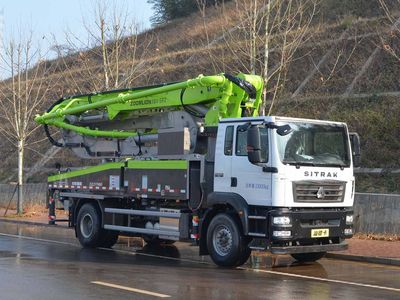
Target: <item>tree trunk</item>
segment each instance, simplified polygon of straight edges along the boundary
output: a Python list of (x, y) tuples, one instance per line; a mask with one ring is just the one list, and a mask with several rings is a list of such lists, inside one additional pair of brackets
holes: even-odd
[(257, 0), (254, 0), (253, 4), (254, 6), (252, 10), (252, 14), (251, 37), (250, 36), (251, 42), (251, 51), (250, 64), (250, 68), (251, 74), (256, 74), (256, 70), (257, 42)]
[(101, 38), (102, 56), (103, 64), (103, 68), (105, 84), (105, 89), (109, 90), (109, 81), (108, 66), (107, 49), (105, 33), (105, 21), (103, 17), (101, 15), (100, 17), (100, 22)]
[(271, 0), (268, 0), (265, 17), (266, 17), (265, 23), (264, 44), (264, 63), (263, 76), (264, 80), (263, 97), (261, 108), (261, 115), (265, 115), (267, 102), (267, 91), (269, 80), (269, 59), (270, 49), (269, 51), (270, 43), (270, 30), (269, 25), (270, 27), (271, 4)]
[(23, 212), (23, 177), (24, 147), (24, 142), (20, 140), (19, 142), (18, 140), (18, 187), (17, 208), (17, 214), (22, 214)]

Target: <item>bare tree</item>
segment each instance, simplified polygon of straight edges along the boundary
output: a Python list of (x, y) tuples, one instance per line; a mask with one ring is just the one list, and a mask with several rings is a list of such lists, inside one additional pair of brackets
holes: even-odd
[[(84, 21), (84, 25), (87, 35), (87, 39), (77, 36), (72, 33), (67, 33), (67, 49), (75, 54), (65, 55), (60, 51), (58, 56), (64, 65), (66, 78), (77, 92), (99, 91), (105, 89), (125, 87), (129, 85), (138, 78), (145, 75), (152, 65), (146, 62), (144, 58), (152, 41), (151, 36), (144, 33), (140, 35), (140, 28), (139, 24), (131, 20), (126, 8), (115, 5), (109, 6), (106, 2), (98, 1), (95, 5), (93, 12), (93, 22)], [(61, 49), (59, 46), (53, 49)]]
[(17, 148), (18, 166), (18, 193), (17, 214), (23, 213), (23, 196), (22, 189), (24, 182), (24, 156), (26, 148), (30, 145), (38, 142), (36, 137), (30, 143), (30, 137), (34, 136), (39, 126), (33, 122), (33, 116), (40, 111), (40, 107), (44, 100), (48, 95), (51, 84), (46, 77), (49, 72), (49, 68), (39, 48), (33, 46), (32, 41), (32, 33), (25, 39), (21, 37), (19, 40), (11, 40), (4, 44), (4, 53), (0, 54), (3, 72), (10, 77), (0, 83), (0, 93), (1, 97), (0, 106), (0, 110), (2, 122), (0, 129), (1, 134)]
[[(92, 13), (82, 15), (86, 36), (78, 36), (71, 32), (66, 32), (66, 43), (61, 44), (53, 37), (54, 46), (50, 50), (56, 52), (59, 71), (48, 76), (58, 81), (58, 95), (96, 92), (107, 89), (130, 87), (138, 78), (142, 79), (153, 65), (156, 60), (146, 60), (149, 48), (153, 42), (152, 35), (140, 32), (140, 26), (128, 15), (126, 7), (117, 6), (116, 2), (110, 5), (111, 1), (98, 1), (94, 3)], [(29, 175), (46, 163), (49, 158), (45, 155), (28, 174)], [(54, 146), (47, 153), (51, 156), (56, 155), (58, 149)], [(54, 133), (54, 137), (58, 137), (58, 133)]]
[(393, 13), (398, 11), (397, 10), (393, 10), (390, 4), (393, 6), (398, 8), (400, 5), (400, 0), (389, 1), (385, 0), (379, 0), (381, 6), (384, 11), (388, 21), (391, 25), (389, 33), (385, 35), (381, 36), (381, 41), (385, 50), (391, 55), (399, 61), (400, 61), (400, 18)]
[(250, 73), (257, 73), (262, 74), (265, 86), (263, 96), (263, 102), (261, 110), (262, 115), (266, 113), (270, 114), (277, 102), (279, 94), (283, 91), (287, 72), (291, 63), (293, 62), (297, 51), (302, 45), (308, 41), (311, 36), (310, 25), (316, 13), (317, 4), (317, 0), (247, 0), (243, 1), (235, 0), (236, 8), (239, 21), (239, 30), (232, 31), (226, 30), (227, 34), (225, 40), (227, 47), (235, 59), (236, 65)]
[(206, 48), (207, 54), (209, 57), (211, 65), (213, 69), (214, 73), (217, 73), (217, 68), (214, 62), (214, 58), (211, 49), (211, 44), (208, 30), (207, 17), (207, 0), (196, 0), (196, 3), (199, 11), (202, 18), (203, 24), (203, 29), (205, 37)]

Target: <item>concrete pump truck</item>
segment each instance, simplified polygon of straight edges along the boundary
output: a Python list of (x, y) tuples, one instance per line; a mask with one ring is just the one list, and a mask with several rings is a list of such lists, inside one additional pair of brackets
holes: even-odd
[[(68, 209), (68, 226), (75, 228), (76, 235), (83, 247), (113, 247), (120, 234), (141, 237), (148, 243), (157, 244), (179, 241), (193, 242), (199, 245), (199, 255), (209, 255), (217, 265), (229, 267), (241, 265), (247, 261), (252, 249), (269, 251), (275, 254), (291, 254), (297, 261), (316, 261), (328, 251), (342, 250), (347, 247), (346, 239), (352, 236), (354, 185), (353, 167), (359, 160), (359, 136), (349, 134), (346, 123), (259, 115), (264, 80), (260, 76), (240, 74), (236, 76), (222, 74), (211, 76), (201, 76), (185, 81), (75, 96), (58, 100), (44, 114), (36, 116), (35, 120), (42, 125), (49, 140), (54, 146), (70, 148), (79, 158), (99, 159), (101, 164), (72, 171), (61, 171), (48, 177), (49, 222), (53, 224), (57, 221), (54, 211), (55, 203), (61, 200)], [(54, 129), (62, 134), (59, 140), (54, 139)]]

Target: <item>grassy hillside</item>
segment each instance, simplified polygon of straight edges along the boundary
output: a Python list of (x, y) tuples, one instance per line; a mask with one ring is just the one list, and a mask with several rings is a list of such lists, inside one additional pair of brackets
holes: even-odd
[[(307, 38), (296, 51), (292, 61), (286, 67), (285, 76), (272, 113), (276, 114), (297, 117), (328, 119), (347, 122), (351, 130), (359, 132), (362, 140), (362, 167), (400, 168), (400, 160), (397, 155), (400, 144), (400, 97), (396, 92), (400, 91), (400, 62), (383, 49), (382, 36), (390, 36), (390, 25), (380, 9), (378, 1), (362, 0), (326, 0), (320, 4), (307, 33)], [(128, 55), (121, 57), (121, 75), (135, 63), (139, 65), (138, 77), (126, 82), (124, 86), (137, 86), (186, 79), (202, 74), (248, 71), (249, 63), (247, 55), (248, 39), (234, 1), (208, 10), (204, 19), (199, 13), (150, 30), (138, 36), (137, 50), (140, 63), (130, 60)], [(56, 99), (78, 93), (95, 91), (92, 82), (101, 79), (101, 62), (94, 48), (89, 51), (81, 51), (46, 63), (53, 67), (51, 90), (43, 109)], [(384, 179), (368, 176), (361, 177), (357, 190), (400, 192), (397, 176), (385, 175)], [(10, 171), (17, 166), (11, 145), (5, 140), (0, 140), (0, 144), (6, 153), (10, 153), (0, 165), (0, 178), (9, 180)], [(49, 142), (43, 141), (28, 151), (27, 167), (33, 165), (49, 147)], [(77, 160), (68, 150), (64, 150), (47, 165), (52, 165), (56, 159), (68, 166), (81, 165), (82, 161)], [(271, 37), (271, 67), (278, 62), (280, 50), (273, 50), (280, 37)], [(91, 61), (90, 77), (84, 71), (86, 61)], [(395, 47), (399, 47), (400, 40), (394, 37), (389, 42)], [(299, 94), (292, 96), (303, 83), (307, 80)], [(43, 176), (37, 176), (29, 180), (43, 181)], [(350, 94), (345, 93), (353, 82), (353, 87)], [(378, 186), (373, 184), (375, 179), (383, 182)], [(256, 65), (257, 73), (261, 73), (261, 65)], [(123, 49), (123, 53), (129, 54), (130, 49)], [(263, 45), (259, 43), (258, 48), (263, 50)], [(276, 82), (272, 78), (271, 87)]]

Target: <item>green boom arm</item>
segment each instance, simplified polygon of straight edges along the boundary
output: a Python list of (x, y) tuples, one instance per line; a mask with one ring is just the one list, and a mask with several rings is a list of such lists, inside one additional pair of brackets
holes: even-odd
[(117, 117), (122, 119), (150, 115), (166, 111), (181, 110), (188, 106), (201, 104), (206, 107), (207, 111), (205, 115), (205, 126), (215, 126), (221, 118), (235, 118), (243, 116), (245, 110), (249, 116), (257, 116), (261, 100), (263, 82), (261, 76), (240, 74), (236, 77), (225, 74), (210, 76), (201, 75), (194, 79), (155, 87), (147, 87), (115, 91), (111, 91), (94, 94), (75, 96), (64, 99), (56, 104), (47, 112), (42, 115), (37, 115), (34, 120), (39, 123), (77, 132), (83, 135), (114, 138), (125, 138), (136, 135), (136, 132), (122, 131), (109, 131), (71, 124), (65, 117), (70, 116), (80, 117), (102, 113), (107, 113), (107, 117), (110, 121)]

